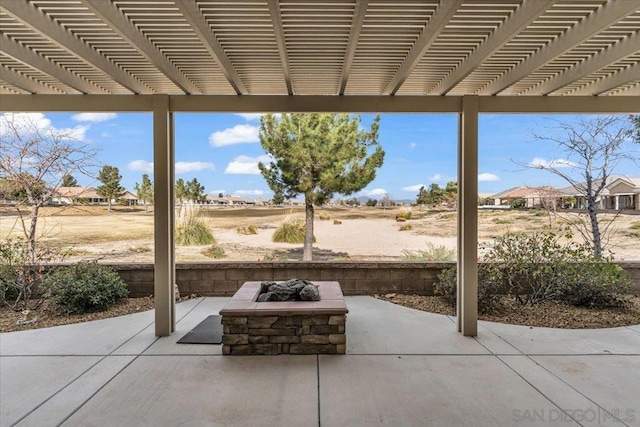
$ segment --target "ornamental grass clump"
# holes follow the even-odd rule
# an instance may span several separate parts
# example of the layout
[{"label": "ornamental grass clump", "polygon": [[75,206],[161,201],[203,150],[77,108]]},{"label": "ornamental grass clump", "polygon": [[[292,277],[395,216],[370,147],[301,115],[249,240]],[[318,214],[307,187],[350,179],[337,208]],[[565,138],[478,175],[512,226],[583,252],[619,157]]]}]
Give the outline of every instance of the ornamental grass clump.
[{"label": "ornamental grass clump", "polygon": [[82,262],[71,266],[57,268],[53,273],[46,277],[42,284],[45,297],[63,312],[75,314],[106,310],[128,295],[127,285],[113,268],[92,262]]},{"label": "ornamental grass clump", "polygon": [[[299,244],[304,243],[305,231],[305,223],[301,218],[288,217],[283,220],[274,233],[272,237],[272,242],[288,243]],[[315,236],[313,240],[315,243]]]},{"label": "ornamental grass clump", "polygon": [[213,235],[203,219],[198,216],[198,208],[194,205],[188,204],[182,206],[178,217],[176,223],[175,240],[177,245],[184,246],[198,246],[212,244],[215,242]]},{"label": "ornamental grass clump", "polygon": [[258,233],[256,225],[252,224],[248,225],[240,226],[236,227],[236,231],[238,234],[245,235],[254,235]]},{"label": "ornamental grass clump", "polygon": [[402,250],[402,261],[432,261],[439,262],[454,261],[456,258],[456,253],[454,249],[450,249],[443,245],[436,245],[430,242],[427,242],[427,249],[423,250]]}]

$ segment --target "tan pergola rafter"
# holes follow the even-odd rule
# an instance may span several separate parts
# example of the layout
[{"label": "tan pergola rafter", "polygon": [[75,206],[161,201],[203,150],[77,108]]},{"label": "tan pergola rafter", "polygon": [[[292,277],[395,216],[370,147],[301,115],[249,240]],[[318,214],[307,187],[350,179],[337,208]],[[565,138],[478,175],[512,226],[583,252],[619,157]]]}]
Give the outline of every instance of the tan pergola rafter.
[{"label": "tan pergola rafter", "polygon": [[607,76],[599,79],[579,88],[571,93],[571,95],[598,95],[613,89],[617,87],[622,86],[639,79],[640,73],[640,63],[636,62],[634,64]]},{"label": "tan pergola rafter", "polygon": [[137,50],[141,54],[152,63],[170,80],[181,90],[187,94],[202,94],[202,91],[165,57],[163,53],[151,43],[111,1],[99,0],[81,0],[93,13],[106,23]]},{"label": "tan pergola rafter", "polygon": [[574,26],[506,73],[487,85],[478,92],[479,95],[496,95],[556,57],[572,49],[614,23],[637,11],[639,5],[636,0],[609,0],[605,4]]},{"label": "tan pergola rafter", "polygon": [[529,0],[520,5],[508,19],[506,20],[487,38],[453,71],[431,89],[426,91],[428,95],[441,95],[446,94],[471,73],[487,58],[491,56],[513,38],[521,31],[548,9],[558,2],[558,0]]},{"label": "tan pergola rafter", "polygon": [[549,94],[589,75],[636,52],[640,51],[640,30],[608,47],[603,50],[557,75],[530,89],[525,93],[528,95],[545,95]]},{"label": "tan pergola rafter", "polygon": [[269,0],[268,3],[269,9],[279,53],[284,78],[288,94],[293,96],[294,92],[292,83],[286,42],[281,12],[279,5],[279,0]]},{"label": "tan pergola rafter", "polygon": [[1,8],[20,21],[69,52],[94,67],[99,69],[120,85],[135,93],[146,94],[152,94],[153,90],[123,70],[58,24],[30,3],[23,1],[2,1]]},{"label": "tan pergola rafter", "polygon": [[395,95],[405,81],[434,42],[439,34],[443,31],[449,21],[464,2],[463,0],[448,0],[440,3],[433,15],[429,20],[427,25],[412,47],[402,64],[381,94],[385,95]]},{"label": "tan pergola rafter", "polygon": [[347,47],[342,67],[341,78],[341,83],[338,92],[339,95],[344,95],[351,69],[351,67],[356,50],[360,34],[365,17],[368,4],[368,0],[357,1],[355,8],[354,15],[352,19]]},{"label": "tan pergola rafter", "polygon": [[36,94],[60,94],[60,91],[53,88],[12,69],[0,64],[0,79],[9,84],[22,90]]},{"label": "tan pergola rafter", "polygon": [[214,61],[216,62],[231,85],[238,95],[247,95],[248,91],[245,85],[225,53],[222,47],[211,30],[200,10],[195,2],[187,1],[177,1],[175,4],[201,40]]},{"label": "tan pergola rafter", "polygon": [[0,34],[0,45],[6,54],[23,63],[55,78],[69,87],[83,93],[93,93],[98,92],[109,93],[104,89],[95,85],[64,68],[43,57],[32,50],[27,48],[5,34]]}]

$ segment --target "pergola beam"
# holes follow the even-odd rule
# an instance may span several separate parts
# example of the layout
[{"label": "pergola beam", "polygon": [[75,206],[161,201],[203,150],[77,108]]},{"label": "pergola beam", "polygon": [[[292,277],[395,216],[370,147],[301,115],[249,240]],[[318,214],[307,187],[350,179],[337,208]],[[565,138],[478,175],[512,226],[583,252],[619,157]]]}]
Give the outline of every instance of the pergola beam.
[{"label": "pergola beam", "polygon": [[191,1],[176,1],[174,5],[178,8],[203,44],[212,58],[220,68],[226,78],[238,95],[247,95],[248,91],[244,83],[232,64],[218,40],[205,19],[196,3]]},{"label": "pergola beam", "polygon": [[172,64],[158,48],[150,42],[144,34],[119,10],[115,4],[110,1],[100,0],[81,0],[94,14],[122,37],[134,48],[149,61],[181,90],[187,94],[202,94],[203,92],[180,71],[176,66]]},{"label": "pergola beam", "polygon": [[279,0],[269,0],[268,5],[271,19],[275,36],[283,72],[283,74],[287,89],[287,92],[290,96],[294,94],[291,78],[288,55],[281,12],[279,4]]},{"label": "pergola beam", "polygon": [[[12,69],[0,63],[0,79],[13,86],[32,93],[41,94],[58,94],[61,92],[54,88]],[[4,97],[8,95],[3,95],[3,104],[4,102]],[[25,96],[23,95],[12,95],[15,96]]]},{"label": "pergola beam", "polygon": [[637,62],[625,68],[600,79],[594,81],[570,93],[573,95],[578,95],[582,96],[587,95],[597,95],[627,84],[634,81],[638,80],[640,73],[640,63]]},{"label": "pergola beam", "polygon": [[68,70],[58,65],[4,34],[0,34],[0,45],[6,54],[25,64],[51,76],[67,86],[79,92],[86,93],[92,93],[96,91],[100,91],[106,94],[108,91],[82,78]]},{"label": "pergola beam", "polygon": [[638,5],[637,0],[609,0],[608,2],[557,37],[513,68],[478,91],[478,95],[494,95],[503,91],[548,62],[574,48],[616,22],[637,11]]},{"label": "pergola beam", "polygon": [[347,83],[349,78],[351,67],[356,50],[360,34],[368,5],[368,0],[361,0],[363,1],[356,2],[354,14],[351,26],[346,50],[341,73],[341,84],[338,93],[340,95],[344,95]]},{"label": "pergola beam", "polygon": [[[201,96],[169,95],[169,111],[174,112],[240,112],[244,113],[259,112],[328,112],[383,113],[460,113],[462,109],[462,96],[433,96],[429,97],[407,96],[335,96],[307,95],[303,96],[265,95],[238,96],[234,95],[205,95]],[[640,113],[640,96],[599,97],[579,96],[524,96],[514,97],[478,96],[479,113]],[[31,111],[44,112],[48,111],[125,112],[153,111],[153,96],[138,95],[22,95],[7,94],[2,96],[0,111]]]},{"label": "pergola beam", "polygon": [[152,94],[154,91],[116,65],[54,21],[31,3],[26,1],[5,1],[1,3],[1,8],[20,21],[50,40],[57,44],[68,52],[80,58],[87,64],[100,70],[120,85],[134,93],[145,94]]},{"label": "pergola beam", "polygon": [[389,82],[382,93],[384,95],[395,95],[405,81],[420,61],[426,52],[431,46],[438,36],[444,29],[449,21],[463,3],[463,0],[447,0],[440,3],[424,29],[412,47],[401,65]]},{"label": "pergola beam", "polygon": [[554,92],[599,70],[624,58],[640,50],[640,30],[595,54],[568,69],[529,89],[524,93],[527,95],[546,95]]},{"label": "pergola beam", "polygon": [[528,0],[518,6],[516,10],[504,21],[456,68],[430,90],[426,93],[430,95],[440,95],[448,93],[450,91],[470,74],[484,61],[500,49],[514,37],[547,10],[555,4],[559,0]]}]

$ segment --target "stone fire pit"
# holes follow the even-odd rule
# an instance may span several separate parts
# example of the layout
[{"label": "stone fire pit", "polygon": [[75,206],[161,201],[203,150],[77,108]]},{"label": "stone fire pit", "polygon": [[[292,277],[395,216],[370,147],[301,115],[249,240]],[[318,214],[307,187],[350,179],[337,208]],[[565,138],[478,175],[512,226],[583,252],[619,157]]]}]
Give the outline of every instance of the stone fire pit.
[{"label": "stone fire pit", "polygon": [[319,287],[320,301],[256,302],[260,289],[261,282],[245,282],[220,312],[223,326],[223,344],[222,351],[224,355],[326,354],[344,354],[346,350],[346,337],[345,332],[347,308],[340,286],[338,282],[312,282]]}]

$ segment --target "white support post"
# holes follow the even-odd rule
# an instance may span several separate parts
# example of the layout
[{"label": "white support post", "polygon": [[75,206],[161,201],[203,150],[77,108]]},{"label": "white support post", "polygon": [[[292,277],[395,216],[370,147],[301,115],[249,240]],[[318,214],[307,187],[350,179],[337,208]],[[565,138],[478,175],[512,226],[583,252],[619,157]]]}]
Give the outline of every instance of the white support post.
[{"label": "white support post", "polygon": [[458,187],[457,204],[457,247],[457,263],[456,267],[457,271],[457,295],[456,305],[457,327],[458,332],[462,332],[462,258],[463,238],[462,231],[463,227],[461,210],[462,204],[462,185],[463,181],[462,168],[462,115],[459,113],[458,122],[458,136],[457,159],[457,182],[459,183]]},{"label": "white support post", "polygon": [[173,218],[174,214],[173,191],[173,174],[174,164],[173,160],[172,119],[169,109],[169,97],[165,95],[156,95],[153,102],[154,144],[154,240],[155,244],[154,269],[155,328],[156,336],[168,336],[176,328],[173,316],[174,304],[173,288],[175,273],[173,251]]},{"label": "white support post", "polygon": [[478,241],[477,230],[478,164],[478,96],[464,96],[462,102],[462,112],[460,116],[459,144],[458,153],[458,175],[459,179],[458,212],[458,287],[458,330],[465,336],[477,336],[478,308],[478,280],[477,245]]}]

